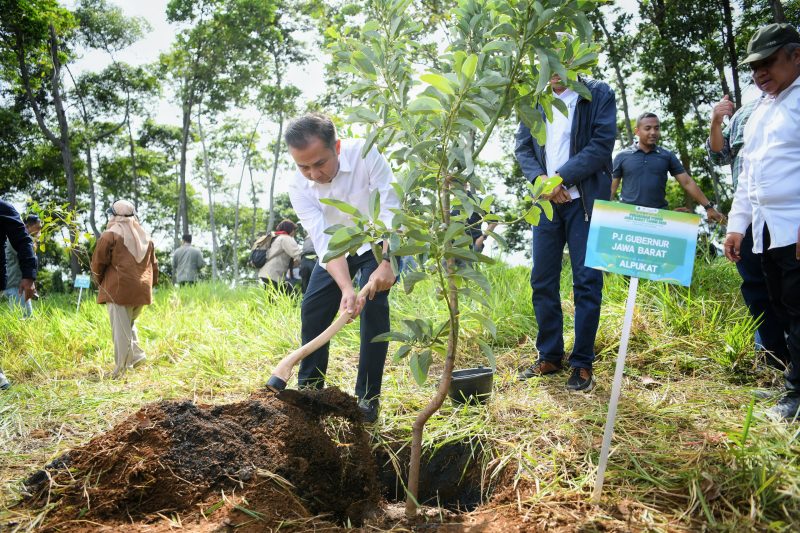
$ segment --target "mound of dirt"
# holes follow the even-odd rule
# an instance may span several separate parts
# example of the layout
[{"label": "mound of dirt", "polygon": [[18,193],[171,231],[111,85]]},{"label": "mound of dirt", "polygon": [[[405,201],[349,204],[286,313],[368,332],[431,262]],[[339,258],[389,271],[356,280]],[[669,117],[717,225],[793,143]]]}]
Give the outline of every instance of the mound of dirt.
[{"label": "mound of dirt", "polygon": [[319,391],[307,392],[318,404],[333,403],[337,416],[328,416],[319,410],[302,409],[277,400],[269,392],[259,392],[243,402],[217,406],[168,401],[147,405],[106,433],[75,449],[30,477],[25,483],[29,494],[23,505],[39,509],[55,502],[44,523],[53,530],[102,525],[131,528],[178,515],[184,522],[187,516],[242,530],[262,531],[274,524],[307,523],[322,515],[332,523],[359,524],[379,508],[380,490],[376,467],[355,400],[334,387]]}]

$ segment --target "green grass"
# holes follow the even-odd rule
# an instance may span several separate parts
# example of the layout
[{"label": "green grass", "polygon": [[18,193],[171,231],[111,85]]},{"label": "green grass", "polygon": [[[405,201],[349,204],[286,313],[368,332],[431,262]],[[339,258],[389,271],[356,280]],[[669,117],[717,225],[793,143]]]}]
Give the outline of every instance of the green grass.
[{"label": "green grass", "polygon": [[[770,402],[751,403],[751,387],[780,385],[779,374],[759,368],[752,353],[754,325],[741,301],[737,271],[724,260],[698,263],[691,289],[650,282],[640,283],[623,389],[605,487],[603,508],[609,510],[625,502],[637,502],[636,523],[653,530],[797,530],[800,520],[800,426],[770,422],[761,414]],[[230,289],[222,285],[203,284],[178,290],[158,290],[154,304],[145,309],[136,324],[149,362],[117,382],[101,377],[113,367],[110,328],[105,308],[88,301],[76,313],[73,297],[48,298],[39,302],[33,319],[22,322],[0,305],[0,364],[15,385],[0,398],[0,523],[19,521],[24,528],[31,518],[11,505],[19,498],[20,480],[55,457],[105,431],[149,401],[186,397],[205,404],[238,401],[263,384],[273,364],[299,345],[299,306],[296,299],[270,296],[258,288]],[[568,394],[562,389],[566,375],[518,384],[515,370],[533,360],[535,332],[527,269],[494,267],[487,270],[493,287],[491,316],[499,329],[494,345],[498,361],[494,398],[484,407],[454,407],[448,402],[426,427],[426,448],[469,439],[483,443],[486,479],[519,483],[521,497],[513,505],[523,514],[544,502],[588,500],[593,484],[627,293],[627,279],[606,275],[596,368],[598,387],[590,396]],[[391,351],[385,374],[380,425],[376,426],[376,441],[406,442],[414,416],[433,394],[441,361],[437,362],[426,385],[417,386],[404,363],[392,364]],[[351,391],[357,363],[358,325],[351,323],[333,343],[329,382]],[[411,295],[392,292],[393,322],[405,317],[441,318],[445,315],[429,286],[420,284]],[[486,363],[474,340],[466,339],[458,366]],[[569,273],[565,272],[563,282],[566,340],[569,346],[572,310]],[[480,325],[467,321],[464,328],[477,334]]]}]

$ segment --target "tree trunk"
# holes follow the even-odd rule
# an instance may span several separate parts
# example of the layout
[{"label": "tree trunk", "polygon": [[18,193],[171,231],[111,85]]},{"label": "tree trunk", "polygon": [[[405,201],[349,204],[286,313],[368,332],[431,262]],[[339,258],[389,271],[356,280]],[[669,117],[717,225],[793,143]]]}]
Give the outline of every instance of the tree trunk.
[{"label": "tree trunk", "polygon": [[274,189],[282,143],[283,111],[279,111],[278,116],[278,121],[279,129],[273,154],[273,163],[272,174],[270,183],[269,204],[269,212],[266,231],[268,233],[272,231],[275,223],[274,202]]},{"label": "tree trunk", "polygon": [[725,28],[724,35],[724,39],[728,54],[728,60],[732,74],[733,92],[734,102],[737,109],[742,106],[742,99],[741,90],[739,82],[738,61],[737,57],[734,32],[733,28],[732,15],[730,0],[721,0],[724,14]]},{"label": "tree trunk", "polygon": [[787,23],[781,0],[770,0],[770,4],[773,14],[773,18],[775,23]]},{"label": "tree trunk", "polygon": [[188,211],[188,200],[186,186],[187,158],[187,153],[191,122],[191,112],[193,105],[193,98],[191,94],[183,104],[182,131],[180,151],[179,188],[178,216],[182,233],[189,234]]},{"label": "tree trunk", "polygon": [[[407,486],[408,490],[405,507],[405,516],[410,519],[416,516],[418,506],[419,484],[419,477],[421,457],[422,438],[425,425],[432,415],[440,409],[446,397],[451,382],[458,345],[459,331],[459,314],[458,291],[455,280],[450,274],[454,268],[454,259],[447,259],[447,290],[450,330],[448,337],[448,345],[443,372],[435,395],[415,419],[412,425],[412,439],[408,481]],[[444,225],[449,228],[450,220],[450,179],[446,178],[442,193],[441,209]],[[452,243],[446,243],[445,248],[452,246]],[[437,269],[443,268],[440,260]]]},{"label": "tree trunk", "polygon": [[100,234],[96,224],[96,196],[95,185],[93,177],[93,171],[91,147],[91,143],[89,143],[87,138],[87,143],[85,148],[85,152],[87,164],[87,177],[89,184],[90,199],[89,220],[90,226],[93,232],[95,239],[99,238]]},{"label": "tree trunk", "polygon": [[240,197],[245,171],[248,167],[250,158],[252,153],[251,149],[254,137],[257,132],[258,126],[263,115],[260,115],[248,139],[243,164],[237,189],[235,208],[234,238],[233,249],[233,262],[234,274],[233,285],[236,286],[239,278],[239,263],[238,259],[239,239],[240,205]]},{"label": "tree trunk", "polygon": [[633,134],[629,112],[629,108],[627,98],[627,90],[624,78],[622,74],[617,50],[613,40],[606,27],[603,14],[598,12],[597,18],[601,29],[606,39],[606,45],[608,49],[608,56],[612,63],[615,73],[621,99],[625,125],[625,130],[627,137],[625,141],[627,146],[633,144]]},{"label": "tree trunk", "polygon": [[250,242],[253,243],[256,238],[257,212],[257,202],[258,200],[256,191],[255,182],[253,177],[252,166],[251,161],[248,161],[248,171],[250,179],[251,189],[252,212],[251,229],[251,237]]},{"label": "tree trunk", "polygon": [[131,162],[134,194],[133,203],[138,212],[139,206],[140,185],[136,162],[135,146],[130,120],[127,121],[128,139]]},{"label": "tree trunk", "polygon": [[214,209],[213,188],[213,184],[205,141],[205,137],[201,125],[201,109],[198,105],[198,119],[197,123],[198,129],[198,133],[200,138],[203,158],[204,170],[206,178],[206,186],[208,191],[209,205],[209,220],[212,239],[212,251],[211,255],[212,279],[214,282],[218,279],[217,256],[217,249],[218,251],[216,232]]},{"label": "tree trunk", "polygon": [[180,234],[181,213],[180,204],[181,179],[180,168],[176,166],[176,192],[179,202],[176,208],[174,219],[174,249],[181,245],[182,240],[182,236]]},{"label": "tree trunk", "polygon": [[[58,39],[52,23],[49,27],[50,33],[50,52],[53,65],[51,80],[51,89],[60,135],[60,149],[67,182],[69,210],[77,215],[77,190],[74,172],[73,155],[71,149],[68,124],[65,113],[60,84],[61,64],[58,55]],[[70,268],[72,280],[80,273],[80,262],[77,254],[78,232],[75,224],[71,224],[68,230],[70,237]]]}]

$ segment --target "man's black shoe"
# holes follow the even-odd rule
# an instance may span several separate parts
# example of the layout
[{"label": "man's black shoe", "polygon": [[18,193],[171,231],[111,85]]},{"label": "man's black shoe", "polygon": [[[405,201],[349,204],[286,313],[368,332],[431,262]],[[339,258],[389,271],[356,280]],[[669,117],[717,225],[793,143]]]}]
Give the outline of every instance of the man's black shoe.
[{"label": "man's black shoe", "polygon": [[540,360],[518,374],[518,380],[523,381],[535,377],[539,377],[556,374],[562,370],[561,362],[557,363],[549,361]]},{"label": "man's black shoe", "polygon": [[592,370],[583,368],[573,368],[570,376],[566,384],[567,389],[574,392],[590,392],[595,386],[595,382]]},{"label": "man's black shoe", "polygon": [[767,416],[776,420],[790,421],[795,420],[800,420],[800,391],[790,391],[785,394],[777,403],[774,407],[770,408],[767,412]]},{"label": "man's black shoe", "polygon": [[358,403],[358,407],[362,414],[366,423],[371,424],[377,420],[380,407],[379,399],[375,398],[371,400],[361,399]]}]

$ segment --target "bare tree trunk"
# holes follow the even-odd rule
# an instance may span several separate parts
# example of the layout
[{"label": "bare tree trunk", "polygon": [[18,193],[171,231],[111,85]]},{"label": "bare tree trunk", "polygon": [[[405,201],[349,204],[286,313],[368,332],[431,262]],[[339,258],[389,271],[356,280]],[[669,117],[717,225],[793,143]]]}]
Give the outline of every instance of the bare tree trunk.
[{"label": "bare tree trunk", "polygon": [[96,196],[95,185],[93,175],[91,145],[88,141],[85,148],[85,152],[87,164],[87,177],[89,184],[90,199],[89,222],[94,235],[95,239],[99,238],[100,234],[96,224]]},{"label": "bare tree trunk", "polygon": [[787,22],[781,0],[770,0],[770,4],[773,14],[773,18],[775,23],[785,23]]},{"label": "bare tree trunk", "polygon": [[206,186],[208,191],[209,205],[209,220],[212,239],[212,251],[211,255],[212,279],[215,282],[218,278],[217,255],[218,247],[217,242],[215,221],[213,191],[213,179],[212,179],[204,135],[201,124],[201,108],[198,104],[198,117],[197,121],[198,131],[201,143],[203,158],[204,170],[206,178]]},{"label": "bare tree trunk", "polygon": [[249,163],[252,151],[251,149],[254,138],[257,132],[258,126],[263,115],[260,115],[248,139],[247,143],[246,150],[239,181],[237,189],[235,209],[234,239],[233,248],[233,258],[234,278],[233,283],[235,287],[239,277],[239,263],[238,259],[239,241],[240,203],[240,197],[244,176],[245,170],[249,167]]},{"label": "bare tree trunk", "polygon": [[633,144],[633,134],[629,112],[629,108],[627,98],[627,90],[624,78],[622,74],[618,53],[615,44],[606,27],[603,14],[598,12],[597,17],[600,27],[606,39],[606,45],[608,49],[608,56],[611,60],[615,73],[621,99],[625,125],[626,139],[626,145]]},{"label": "bare tree trunk", "polygon": [[739,81],[738,63],[732,19],[732,13],[730,0],[721,0],[724,14],[725,27],[724,38],[725,45],[728,53],[728,60],[732,73],[733,93],[735,106],[738,108],[742,105],[742,96]]},{"label": "bare tree trunk", "polygon": [[278,120],[279,129],[273,154],[273,163],[272,174],[270,183],[269,204],[269,212],[266,232],[268,233],[272,231],[275,223],[274,202],[274,189],[282,143],[283,111],[279,111]]},{"label": "bare tree trunk", "polygon": [[[61,63],[58,54],[58,41],[54,26],[50,24],[49,28],[50,32],[50,51],[53,64],[53,70],[51,78],[51,88],[56,115],[60,133],[60,148],[67,182],[69,210],[75,214],[77,210],[77,190],[74,173],[73,155],[71,149],[68,123],[66,117],[60,84]],[[77,254],[78,234],[76,226],[70,224],[69,231],[71,244],[70,259],[70,269],[73,281],[80,272],[80,262]]]},{"label": "bare tree trunk", "polygon": [[190,134],[191,118],[191,112],[193,105],[193,97],[189,96],[188,100],[183,102],[182,131],[180,153],[178,216],[182,233],[189,234],[188,211],[188,200],[186,186],[187,158],[188,143]]},{"label": "bare tree trunk", "polygon": [[139,206],[140,184],[136,163],[135,146],[130,120],[128,120],[127,124],[129,148],[131,161],[134,194],[133,203],[138,212]]},{"label": "bare tree trunk", "polygon": [[176,166],[176,192],[179,198],[179,202],[176,207],[174,219],[174,249],[181,245],[182,237],[180,234],[180,224],[181,220],[180,213],[181,215],[180,205],[180,191],[181,183],[180,168]]},{"label": "bare tree trunk", "polygon": [[[438,411],[446,398],[452,377],[458,345],[459,329],[459,316],[458,289],[454,279],[450,274],[454,268],[454,259],[447,259],[447,293],[450,329],[448,337],[448,345],[444,368],[435,395],[415,419],[412,425],[412,433],[411,454],[409,466],[408,486],[405,508],[405,516],[410,519],[416,516],[418,505],[420,464],[421,460],[422,437],[425,425],[432,415]],[[450,179],[446,178],[442,193],[442,213],[445,226],[450,226]],[[442,269],[441,262],[437,268]],[[452,245],[448,243],[446,247]]]},{"label": "bare tree trunk", "polygon": [[250,243],[254,242],[256,237],[257,213],[257,200],[258,200],[256,191],[255,182],[253,177],[252,166],[251,161],[248,161],[248,171],[250,179],[251,189],[252,213],[251,236]]}]

